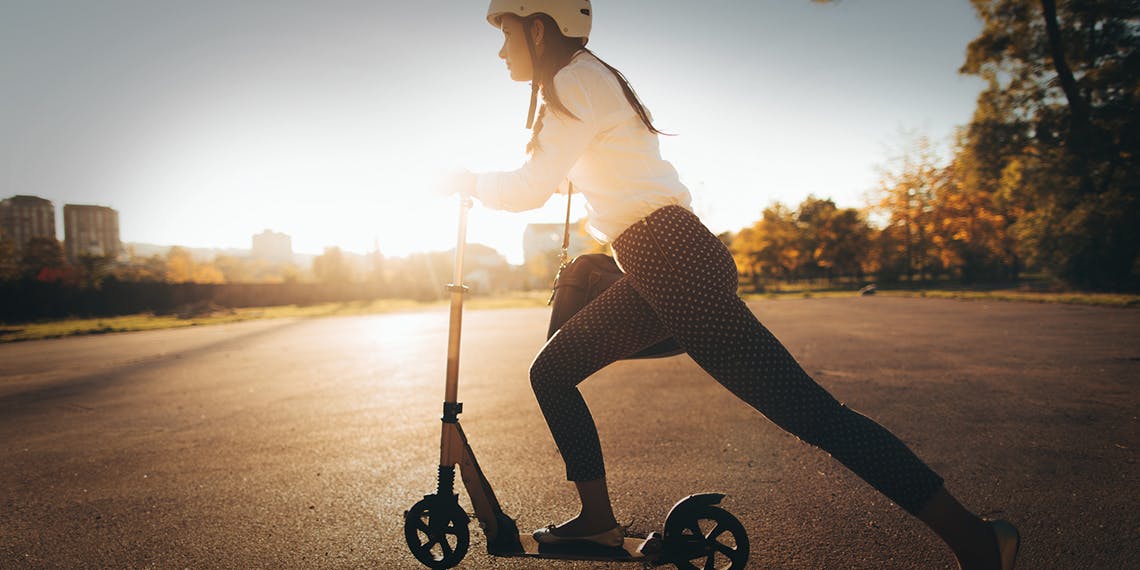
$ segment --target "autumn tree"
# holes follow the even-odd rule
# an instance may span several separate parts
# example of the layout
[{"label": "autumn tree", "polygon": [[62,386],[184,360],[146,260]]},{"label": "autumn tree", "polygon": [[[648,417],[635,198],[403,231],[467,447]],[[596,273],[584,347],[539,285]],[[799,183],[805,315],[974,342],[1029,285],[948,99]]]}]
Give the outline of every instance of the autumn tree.
[{"label": "autumn tree", "polygon": [[213,260],[211,264],[222,276],[223,282],[228,283],[272,283],[297,282],[300,278],[300,271],[295,264],[286,262],[279,262],[261,258],[247,257],[219,254]]},{"label": "autumn tree", "polygon": [[736,235],[731,248],[744,277],[749,281],[754,290],[764,290],[770,280],[787,280],[794,277],[799,266],[800,253],[794,212],[777,201],[765,209],[760,220],[751,226],[742,230]]},{"label": "autumn tree", "polygon": [[879,167],[880,179],[878,184],[876,209],[887,217],[886,225],[880,233],[883,243],[889,243],[895,249],[882,249],[884,266],[899,268],[909,283],[935,276],[942,269],[935,239],[936,218],[935,203],[939,189],[945,182],[945,174],[938,151],[926,135],[910,132],[902,134],[902,142],[895,155]]},{"label": "autumn tree", "polygon": [[1134,287],[1140,284],[1140,115],[1135,112],[1140,103],[1140,2],[1095,0],[1056,3],[1052,0],[971,0],[985,27],[970,45],[962,72],[981,76],[988,82],[966,133],[965,152],[970,153],[968,189],[991,194],[1007,220],[1027,263],[1035,264],[1070,283],[1087,288]]},{"label": "autumn tree", "polygon": [[194,262],[189,251],[182,247],[175,246],[170,248],[165,257],[165,281],[173,283],[187,283],[193,281]]},{"label": "autumn tree", "polygon": [[110,270],[110,276],[119,281],[128,282],[161,282],[166,279],[167,271],[166,258],[160,255],[142,256],[137,254],[132,248],[128,248],[128,258],[126,262],[114,265]]},{"label": "autumn tree", "polygon": [[196,263],[193,268],[192,279],[193,283],[210,284],[220,284],[226,282],[225,277],[219,268],[212,263]]},{"label": "autumn tree", "polygon": [[350,282],[352,278],[352,270],[342,251],[339,247],[326,247],[323,253],[313,259],[312,271],[316,280],[322,283],[335,284],[341,284]]},{"label": "autumn tree", "polygon": [[199,262],[194,260],[192,254],[184,247],[174,246],[167,253],[165,259],[165,281],[173,283],[189,283],[218,284],[226,282],[225,276],[222,270],[212,262]]},{"label": "autumn tree", "polygon": [[798,231],[801,265],[806,277],[825,278],[830,283],[835,277],[844,276],[862,278],[870,245],[872,230],[858,210],[850,208],[839,209],[831,199],[819,199],[809,195],[798,207],[796,221]]},{"label": "autumn tree", "polygon": [[950,164],[946,166],[934,202],[935,223],[934,232],[934,244],[942,265],[956,273],[956,277],[964,283],[1017,280],[1021,264],[1016,240],[1009,229],[1020,213],[1001,197],[1008,188],[1000,182],[1003,176],[1010,183],[1010,173],[999,173],[998,186],[991,188],[976,176],[979,158],[969,149],[960,144]]},{"label": "autumn tree", "polygon": [[28,277],[44,281],[61,281],[65,276],[67,268],[62,247],[59,241],[50,237],[33,237],[26,243],[21,261],[21,269],[23,274]]},{"label": "autumn tree", "polygon": [[819,199],[810,194],[800,205],[795,214],[795,223],[797,231],[797,247],[800,251],[801,277],[817,278],[826,273],[832,264],[829,250],[835,241],[829,230],[829,222],[837,208],[832,200],[826,199]]},{"label": "autumn tree", "polygon": [[854,208],[835,209],[826,221],[824,229],[828,238],[823,243],[822,259],[826,262],[827,276],[829,280],[835,277],[852,277],[862,282],[866,274],[874,269],[870,254],[874,232],[863,212]]},{"label": "autumn tree", "polygon": [[109,276],[115,260],[114,256],[99,255],[91,253],[81,253],[76,261],[78,275],[80,282],[84,287],[91,288],[99,288],[105,278]]},{"label": "autumn tree", "polygon": [[791,281],[803,279],[825,279],[829,282],[838,277],[862,278],[869,266],[873,229],[858,210],[850,208],[838,208],[832,200],[808,196],[794,211],[777,202],[765,209],[759,221],[731,236],[724,236],[732,252],[745,287],[756,291],[763,290],[773,281]]},{"label": "autumn tree", "polygon": [[232,283],[248,283],[257,281],[254,277],[253,267],[245,260],[236,256],[224,255],[217,255],[214,260],[214,265],[223,275],[225,282]]}]

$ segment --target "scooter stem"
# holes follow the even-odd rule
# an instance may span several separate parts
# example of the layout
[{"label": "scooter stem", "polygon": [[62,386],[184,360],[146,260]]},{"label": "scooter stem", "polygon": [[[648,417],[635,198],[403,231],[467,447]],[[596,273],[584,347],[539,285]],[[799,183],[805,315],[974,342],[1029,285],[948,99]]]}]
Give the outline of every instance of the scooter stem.
[{"label": "scooter stem", "polygon": [[450,317],[446,377],[445,404],[457,404],[459,360],[463,297],[468,289],[463,283],[463,263],[466,240],[468,212],[472,206],[472,199],[466,195],[462,195],[460,201],[459,225],[455,255],[453,279],[447,288],[451,294]]}]

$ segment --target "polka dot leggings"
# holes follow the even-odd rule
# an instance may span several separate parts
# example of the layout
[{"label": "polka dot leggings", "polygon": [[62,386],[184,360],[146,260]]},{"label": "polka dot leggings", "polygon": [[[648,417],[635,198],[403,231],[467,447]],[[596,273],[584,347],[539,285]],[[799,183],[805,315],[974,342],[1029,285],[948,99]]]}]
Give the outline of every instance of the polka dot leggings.
[{"label": "polka dot leggings", "polygon": [[577,385],[602,367],[671,336],[717,381],[786,431],[827,452],[911,514],[916,514],[942,485],[942,479],[913,454],[899,439],[876,423],[841,404],[807,375],[777,338],[763,326],[736,293],[738,271],[728,249],[690,211],[678,206],[669,206],[656,211],[627,230],[612,243],[616,256],[626,275],[566,322],[538,354],[529,371],[533,390],[566,465],[569,481],[589,481],[605,477],[604,465],[596,427]]}]

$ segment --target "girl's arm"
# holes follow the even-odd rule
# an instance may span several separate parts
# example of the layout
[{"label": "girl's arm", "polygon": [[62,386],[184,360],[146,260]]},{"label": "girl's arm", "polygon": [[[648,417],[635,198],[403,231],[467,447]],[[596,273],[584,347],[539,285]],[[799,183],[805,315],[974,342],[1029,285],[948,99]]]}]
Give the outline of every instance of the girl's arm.
[{"label": "girl's arm", "polygon": [[579,158],[599,131],[597,116],[586,85],[579,73],[567,69],[555,76],[555,85],[562,102],[575,116],[571,117],[548,110],[543,119],[543,125],[537,137],[538,146],[523,166],[513,171],[480,173],[477,177],[474,193],[488,208],[518,212],[540,207],[555,193]]}]

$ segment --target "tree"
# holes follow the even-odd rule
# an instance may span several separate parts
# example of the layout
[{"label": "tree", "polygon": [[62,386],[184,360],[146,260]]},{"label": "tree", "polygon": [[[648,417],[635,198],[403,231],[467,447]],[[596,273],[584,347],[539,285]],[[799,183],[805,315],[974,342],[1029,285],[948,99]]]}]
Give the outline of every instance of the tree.
[{"label": "tree", "polygon": [[15,280],[19,278],[21,271],[20,257],[17,253],[15,244],[12,240],[7,238],[2,230],[0,230],[0,282]]},{"label": "tree", "polygon": [[111,267],[116,259],[112,256],[97,255],[89,253],[83,253],[78,256],[77,262],[79,271],[79,278],[82,286],[89,288],[99,288],[105,278],[109,276]]},{"label": "tree", "polygon": [[826,238],[822,242],[822,251],[820,256],[826,263],[828,281],[835,277],[853,277],[863,282],[865,272],[871,269],[871,255],[873,230],[863,214],[859,210],[852,208],[834,210],[827,221],[824,232]]},{"label": "tree", "polygon": [[[1135,111],[1140,105],[1140,0],[970,0],[984,24],[982,33],[970,45],[960,73],[982,76],[989,86],[980,96],[955,168],[958,197],[994,215],[988,220],[1001,230],[999,256],[1014,278],[1023,265],[1036,266],[1073,285],[1091,288],[1140,288],[1140,114]],[[904,244],[913,257],[912,236],[890,235],[883,243]],[[967,257],[982,251],[973,243]],[[817,3],[832,3],[836,0],[812,0]]]},{"label": "tree", "polygon": [[757,291],[766,289],[768,283],[774,280],[827,279],[830,284],[836,277],[854,277],[861,280],[865,271],[869,269],[873,229],[858,210],[850,208],[839,209],[832,200],[809,196],[793,211],[777,202],[764,210],[761,220],[733,235],[722,235],[732,252],[742,279],[748,288]]},{"label": "tree", "polygon": [[826,279],[829,283],[836,277],[858,277],[861,281],[869,251],[872,229],[857,209],[839,209],[831,199],[819,199],[809,195],[798,207],[796,221],[800,236],[801,266],[806,276]]},{"label": "tree", "polygon": [[933,277],[943,269],[935,242],[936,217],[934,207],[939,189],[945,182],[945,173],[938,153],[928,137],[911,132],[902,134],[903,142],[897,154],[889,159],[888,163],[880,167],[877,210],[888,215],[887,225],[881,232],[891,238],[883,243],[889,243],[896,249],[882,251],[888,258],[882,260],[885,265],[900,267],[908,282]]},{"label": "tree", "polygon": [[182,247],[174,246],[167,252],[165,262],[165,281],[173,283],[188,283],[193,281],[194,271],[194,262],[189,251]]},{"label": "tree", "polygon": [[225,276],[219,268],[214,263],[202,263],[194,265],[192,279],[193,283],[214,284],[220,284],[226,282]]},{"label": "tree", "polygon": [[328,284],[342,284],[350,282],[352,273],[342,251],[337,247],[326,247],[322,255],[317,256],[313,261],[312,270],[317,281]]},{"label": "tree", "polygon": [[111,270],[111,277],[123,282],[163,282],[166,278],[167,270],[165,258],[159,255],[145,257],[137,255],[133,248],[128,248],[128,259],[126,263],[116,265]]},{"label": "tree", "polygon": [[971,155],[975,189],[994,193],[995,203],[1012,213],[1010,227],[1027,261],[1072,284],[1092,288],[1140,287],[1140,119],[1135,111],[1140,100],[1140,2],[1094,0],[1056,3],[1052,0],[972,0],[985,25],[981,35],[970,44],[962,73],[981,75],[990,85],[979,97],[977,111],[967,131],[965,148]]},{"label": "tree", "polygon": [[254,281],[253,274],[250,265],[244,260],[235,256],[223,255],[217,255],[214,260],[214,265],[222,274],[225,282],[232,283],[248,283]]},{"label": "tree", "polygon": [[795,219],[799,237],[798,247],[802,261],[801,266],[805,277],[816,278],[826,275],[834,264],[833,253],[834,237],[831,233],[830,223],[837,209],[833,201],[826,199],[819,199],[810,194],[800,205],[796,213]]},{"label": "tree", "polygon": [[45,237],[34,237],[29,240],[25,246],[21,262],[22,273],[27,277],[49,281],[58,281],[63,278],[66,267],[62,246],[55,238]]},{"label": "tree", "polygon": [[754,290],[764,290],[769,280],[790,280],[797,276],[800,263],[800,254],[798,230],[795,220],[795,213],[777,201],[764,210],[761,219],[752,226],[739,232],[733,242],[731,249],[734,253],[739,268],[743,268],[742,274],[750,281]]},{"label": "tree", "polygon": [[995,173],[998,179],[992,184],[981,181],[977,175],[981,159],[960,143],[951,163],[947,166],[934,202],[935,221],[934,240],[942,266],[956,270],[958,278],[965,283],[972,283],[982,280],[1017,280],[1020,265],[1017,243],[1009,230],[1012,221],[1017,219],[1019,208],[1011,205],[1015,202],[1002,198],[1008,193],[1016,192],[1020,185],[1016,170],[1010,167]]}]

